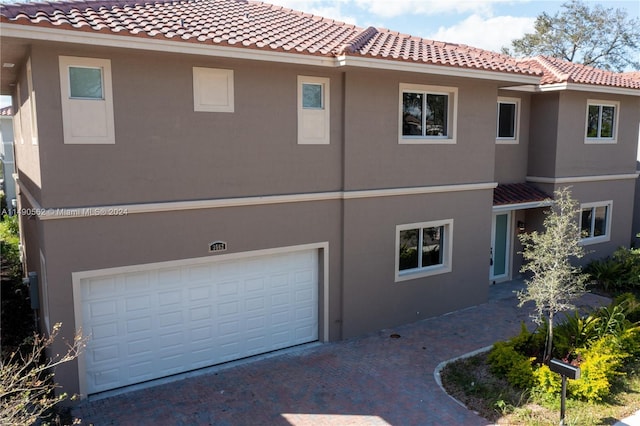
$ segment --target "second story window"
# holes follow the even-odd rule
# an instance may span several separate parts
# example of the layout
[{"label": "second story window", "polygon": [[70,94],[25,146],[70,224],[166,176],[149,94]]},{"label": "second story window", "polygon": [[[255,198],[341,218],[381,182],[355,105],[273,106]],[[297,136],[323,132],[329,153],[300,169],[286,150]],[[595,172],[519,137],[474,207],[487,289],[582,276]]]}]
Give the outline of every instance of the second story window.
[{"label": "second story window", "polygon": [[516,98],[498,98],[497,117],[497,132],[496,137],[497,143],[518,143],[519,109],[519,104],[520,100]]},{"label": "second story window", "polygon": [[298,144],[303,145],[318,145],[330,143],[330,79],[325,77],[303,76],[298,76],[297,81],[298,138]]},{"label": "second story window", "polygon": [[69,73],[70,99],[93,99],[100,100],[104,99],[103,86],[102,69],[100,68],[69,66]]},{"label": "second story window", "polygon": [[115,130],[112,81],[111,74],[111,63],[110,59],[60,56],[59,63],[61,98],[64,140],[64,144],[115,144]]},{"label": "second story window", "polygon": [[587,108],[586,127],[586,143],[615,143],[616,141],[618,102],[610,102],[593,100],[589,100]]},{"label": "second story window", "polygon": [[446,87],[413,85],[401,84],[401,96],[400,143],[455,143],[454,135],[455,131],[455,106],[457,89]]}]

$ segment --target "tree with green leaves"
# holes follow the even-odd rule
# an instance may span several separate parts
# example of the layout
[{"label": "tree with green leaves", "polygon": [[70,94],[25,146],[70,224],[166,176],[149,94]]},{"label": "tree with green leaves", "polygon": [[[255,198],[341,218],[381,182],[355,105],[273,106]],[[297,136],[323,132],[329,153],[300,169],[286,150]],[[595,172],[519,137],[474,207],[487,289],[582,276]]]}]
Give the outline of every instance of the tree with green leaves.
[{"label": "tree with green leaves", "polygon": [[576,201],[572,199],[569,187],[554,191],[554,201],[551,209],[545,212],[544,231],[519,235],[523,248],[524,264],[520,272],[530,272],[530,277],[525,280],[526,288],[518,293],[520,308],[528,301],[534,301],[536,310],[533,319],[537,323],[547,322],[548,333],[545,345],[545,362],[550,359],[552,350],[554,317],[556,313],[574,309],[573,301],[584,293],[588,274],[582,274],[580,267],[573,264],[575,260],[581,258],[585,253],[580,243],[580,231],[576,220],[579,212]]},{"label": "tree with green leaves", "polygon": [[640,56],[638,52],[640,45],[640,18],[630,18],[625,10],[606,8],[598,4],[591,7],[579,0],[572,0],[563,4],[561,11],[552,16],[544,12],[535,19],[535,32],[526,34],[522,38],[511,41],[511,49],[503,46],[502,52],[517,57],[527,56],[544,55],[603,69],[620,72],[628,68],[640,69]]}]

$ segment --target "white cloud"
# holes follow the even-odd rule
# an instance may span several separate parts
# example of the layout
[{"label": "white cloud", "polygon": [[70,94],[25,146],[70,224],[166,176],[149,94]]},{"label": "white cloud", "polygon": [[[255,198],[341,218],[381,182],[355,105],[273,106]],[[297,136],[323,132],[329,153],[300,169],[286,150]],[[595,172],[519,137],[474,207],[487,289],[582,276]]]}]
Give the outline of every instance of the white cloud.
[{"label": "white cloud", "polygon": [[336,20],[350,24],[357,25],[357,20],[354,16],[345,15],[342,10],[342,5],[347,3],[351,0],[265,0],[266,3],[285,7],[311,14],[321,16],[327,18]]},{"label": "white cloud", "polygon": [[486,18],[476,15],[472,15],[464,20],[450,27],[440,27],[436,33],[422,35],[426,38],[442,41],[463,44],[488,50],[499,52],[501,47],[506,46],[510,46],[512,40],[522,37],[526,33],[534,31],[534,26],[535,18],[524,17],[501,16]]},{"label": "white cloud", "polygon": [[357,25],[357,18],[349,16],[343,14],[341,9],[338,5],[334,7],[317,7],[302,11],[316,15],[321,16],[350,24]]},{"label": "white cloud", "polygon": [[498,3],[513,3],[514,0],[406,0],[399,1],[381,0],[353,0],[357,6],[374,14],[384,17],[395,17],[403,15],[432,15],[444,13],[473,13],[486,15],[491,13],[492,6]]}]

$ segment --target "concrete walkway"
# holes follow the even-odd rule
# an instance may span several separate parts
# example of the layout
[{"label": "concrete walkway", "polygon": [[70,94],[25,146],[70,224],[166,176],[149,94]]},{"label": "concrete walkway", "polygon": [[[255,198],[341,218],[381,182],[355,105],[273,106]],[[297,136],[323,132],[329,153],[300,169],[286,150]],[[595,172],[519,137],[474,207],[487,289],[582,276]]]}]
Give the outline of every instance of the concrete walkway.
[{"label": "concrete walkway", "polygon": [[[304,426],[341,425],[488,425],[486,420],[461,406],[440,389],[434,378],[434,370],[441,362],[490,345],[499,340],[508,338],[519,332],[521,322],[527,320],[532,309],[518,308],[513,290],[520,287],[520,282],[492,285],[489,303],[438,317],[344,341],[303,347],[255,361],[215,368],[210,373],[105,398],[95,398],[84,401],[71,412],[86,425],[284,425]],[[592,306],[607,303],[606,299],[593,295],[586,295],[579,304]]]}]

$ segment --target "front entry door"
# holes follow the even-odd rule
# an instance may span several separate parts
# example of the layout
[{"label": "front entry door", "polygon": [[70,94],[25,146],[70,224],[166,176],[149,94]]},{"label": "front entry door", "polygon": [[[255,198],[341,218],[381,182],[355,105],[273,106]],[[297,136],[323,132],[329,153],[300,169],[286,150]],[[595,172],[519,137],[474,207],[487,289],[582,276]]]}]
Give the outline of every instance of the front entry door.
[{"label": "front entry door", "polygon": [[510,244],[511,233],[510,230],[511,216],[510,211],[505,213],[494,213],[492,223],[492,238],[491,257],[490,280],[495,281],[508,279],[510,272],[510,253],[511,249]]}]

